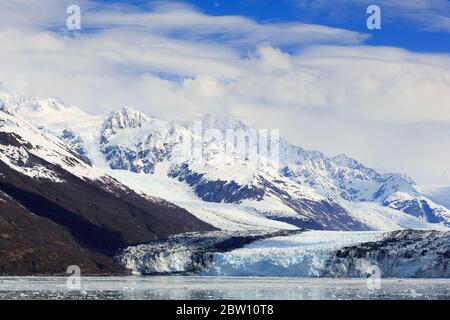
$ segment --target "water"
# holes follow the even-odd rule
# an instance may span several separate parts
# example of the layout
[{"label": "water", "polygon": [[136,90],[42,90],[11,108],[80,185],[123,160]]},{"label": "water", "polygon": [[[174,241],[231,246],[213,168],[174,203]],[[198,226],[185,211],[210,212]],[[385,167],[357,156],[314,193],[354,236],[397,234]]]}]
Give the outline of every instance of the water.
[{"label": "water", "polygon": [[0,277],[0,299],[185,299],[189,300],[208,299],[338,299],[450,299],[450,279],[382,279],[381,289],[368,289],[366,279],[278,278],[224,277],[156,276],[140,277],[81,277],[81,290],[67,290],[65,277]]}]

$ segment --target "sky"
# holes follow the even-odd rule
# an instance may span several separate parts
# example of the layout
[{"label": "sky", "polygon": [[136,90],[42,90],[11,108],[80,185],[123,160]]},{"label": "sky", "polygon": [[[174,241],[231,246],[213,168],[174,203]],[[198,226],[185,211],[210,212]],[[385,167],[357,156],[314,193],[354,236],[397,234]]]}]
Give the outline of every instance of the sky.
[{"label": "sky", "polygon": [[[240,1],[212,0],[175,1],[1,0],[0,9],[0,81],[12,90],[42,98],[56,96],[93,114],[103,114],[125,105],[132,106],[149,114],[171,120],[193,120],[205,114],[230,114],[245,119],[259,128],[278,128],[289,141],[305,148],[319,150],[329,155],[344,153],[380,171],[405,173],[421,184],[450,184],[450,2],[446,0],[375,1],[355,0],[246,0]],[[66,8],[74,3],[81,8],[81,30],[68,30]],[[369,16],[365,10],[374,3],[381,8],[381,30],[368,30],[366,23]]]}]

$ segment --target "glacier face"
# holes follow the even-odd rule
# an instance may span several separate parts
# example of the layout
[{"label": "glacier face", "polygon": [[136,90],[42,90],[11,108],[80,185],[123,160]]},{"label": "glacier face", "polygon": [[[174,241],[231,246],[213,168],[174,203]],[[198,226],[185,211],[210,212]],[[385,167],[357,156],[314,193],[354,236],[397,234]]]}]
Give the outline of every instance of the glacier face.
[{"label": "glacier face", "polygon": [[[145,174],[156,183],[163,177],[187,185],[196,197],[190,207],[208,203],[242,206],[244,211],[251,211],[261,219],[303,228],[331,230],[392,230],[406,228],[428,229],[440,226],[450,226],[450,209],[435,203],[418,189],[410,178],[398,174],[380,173],[344,155],[329,157],[319,151],[309,151],[292,145],[282,138],[279,146],[280,160],[278,168],[270,159],[257,155],[257,161],[250,161],[247,155],[234,150],[231,154],[226,151],[223,143],[211,137],[206,138],[190,124],[165,121],[151,117],[129,107],[124,107],[112,112],[105,117],[93,116],[53,98],[41,100],[20,96],[2,89],[0,93],[0,102],[3,108],[25,119],[36,126],[63,139],[77,152],[84,161],[90,163],[97,169],[125,170],[131,173]],[[206,116],[202,121],[203,129],[217,128],[223,132],[228,128],[243,130],[252,129],[248,124],[231,117],[218,117]],[[186,155],[186,143],[196,139],[202,141],[203,161],[196,161]],[[128,185],[133,184],[134,175],[121,174],[122,182]],[[163,197],[167,200],[176,201],[168,191]],[[136,186],[143,192],[145,187]],[[228,215],[228,221],[234,219]],[[215,226],[220,228],[219,222]]]},{"label": "glacier face", "polygon": [[156,241],[135,247],[130,247],[123,251],[119,258],[124,265],[138,274],[158,274],[175,273],[226,276],[280,276],[303,277],[351,277],[364,278],[368,276],[369,270],[375,266],[380,269],[381,277],[425,278],[450,277],[450,232],[405,230],[392,232],[344,232],[322,231],[299,231],[281,235],[272,233],[261,234],[243,233],[223,233],[219,232],[200,235],[180,236],[166,240]]},{"label": "glacier face", "polygon": [[279,237],[256,242],[241,249],[221,254],[215,255],[212,268],[206,273],[216,275],[257,276],[350,277],[367,277],[371,266],[379,267],[382,277],[428,278],[439,277],[450,277],[450,236],[449,232],[405,230],[387,233],[381,232],[345,232],[313,231],[289,237]]},{"label": "glacier face", "polygon": [[322,274],[323,276],[342,277],[363,277],[367,272],[367,267],[370,263],[376,265],[380,268],[382,277],[429,278],[450,278],[450,232],[402,230],[391,233],[381,240],[373,242],[367,242],[349,245],[339,250],[334,252],[332,257],[328,259]]},{"label": "glacier face", "polygon": [[127,268],[131,270],[136,274],[158,274],[181,273],[201,273],[208,269],[213,262],[214,255],[219,252],[227,252],[265,238],[284,235],[295,234],[303,231],[296,230],[271,232],[263,231],[217,231],[198,233],[188,233],[171,236],[165,239],[154,241],[136,246],[131,246],[123,250],[118,254],[117,259]]},{"label": "glacier face", "polygon": [[214,257],[214,262],[211,268],[205,272],[210,275],[245,276],[287,276],[310,277],[320,277],[327,261],[332,256],[333,252],[348,245],[355,245],[362,242],[369,241],[376,241],[384,238],[385,233],[379,232],[364,232],[308,231],[301,234],[285,237],[276,237],[265,240],[257,241],[240,249],[224,253],[217,253]]}]

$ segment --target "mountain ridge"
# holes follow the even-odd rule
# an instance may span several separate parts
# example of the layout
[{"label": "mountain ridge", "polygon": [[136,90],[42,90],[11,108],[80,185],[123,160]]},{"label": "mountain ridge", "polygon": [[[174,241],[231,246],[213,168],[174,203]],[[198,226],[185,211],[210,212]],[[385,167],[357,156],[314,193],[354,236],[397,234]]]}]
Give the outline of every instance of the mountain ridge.
[{"label": "mountain ridge", "polygon": [[198,219],[185,210],[171,203],[139,194],[102,171],[92,167],[86,162],[64,142],[7,113],[0,111],[0,275],[43,274],[63,274],[69,265],[78,264],[85,273],[93,273],[122,274],[126,272],[120,264],[113,259],[116,251],[125,247],[174,234],[192,231],[216,230],[211,226]]},{"label": "mountain ridge", "polygon": [[[298,227],[314,227],[318,229],[355,230],[373,229],[376,224],[364,219],[349,209],[355,204],[361,207],[370,208],[364,203],[374,203],[380,207],[374,214],[381,212],[385,220],[394,215],[391,209],[411,216],[402,219],[416,218],[425,222],[450,226],[450,210],[434,202],[418,191],[413,180],[405,175],[392,173],[380,173],[343,154],[330,157],[319,151],[309,151],[293,145],[281,137],[279,147],[279,164],[259,154],[251,155],[234,150],[225,153],[226,143],[208,135],[205,139],[204,132],[215,125],[231,125],[233,129],[252,129],[248,124],[233,118],[218,119],[208,114],[202,121],[201,136],[194,126],[181,122],[171,122],[155,118],[129,107],[125,107],[111,112],[105,117],[85,115],[83,121],[67,117],[61,122],[61,116],[36,117],[36,113],[17,108],[12,112],[26,119],[32,119],[35,124],[65,140],[84,158],[98,168],[127,171],[151,175],[160,174],[188,185],[200,200],[208,202],[245,204],[257,210],[263,216],[282,221],[289,221]],[[196,142],[201,141],[202,160],[192,158],[192,150]],[[54,107],[48,113],[65,113],[64,106]],[[398,227],[402,228],[419,224],[415,221]],[[228,128],[215,128],[222,132]],[[325,219],[329,222],[316,222]]]}]

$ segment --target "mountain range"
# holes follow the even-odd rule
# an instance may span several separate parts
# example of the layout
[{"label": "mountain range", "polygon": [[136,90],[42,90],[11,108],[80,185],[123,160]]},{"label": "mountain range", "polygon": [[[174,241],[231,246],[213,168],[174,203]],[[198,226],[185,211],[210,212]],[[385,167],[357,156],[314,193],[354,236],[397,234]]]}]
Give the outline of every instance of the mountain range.
[{"label": "mountain range", "polygon": [[215,228],[192,216],[189,212],[164,200],[137,193],[113,178],[98,171],[87,163],[63,141],[47,134],[6,112],[0,111],[0,274],[34,274],[65,273],[67,266],[75,264],[79,266],[87,273],[123,273],[123,269],[113,258],[115,251],[121,248],[178,233],[197,231],[215,230]]},{"label": "mountain range", "polygon": [[[89,114],[56,98],[38,99],[14,93],[0,85],[0,273],[7,273],[15,268],[23,273],[47,273],[64,272],[56,261],[64,260],[66,265],[81,261],[87,272],[119,272],[121,267],[112,258],[117,249],[183,232],[221,230],[257,230],[304,229],[354,231],[371,230],[427,229],[447,230],[450,225],[450,210],[445,206],[446,202],[417,186],[412,179],[402,174],[378,172],[343,154],[332,157],[318,151],[308,151],[280,138],[277,145],[268,142],[268,153],[231,149],[227,142],[205,132],[212,129],[225,134],[228,130],[253,132],[253,125],[230,116],[206,116],[199,120],[201,131],[192,123],[186,121],[172,122],[152,117],[131,107],[122,107],[104,116]],[[201,158],[192,158],[192,148],[196,142],[200,145]],[[277,161],[267,155],[278,153]]]},{"label": "mountain range", "polygon": [[[352,205],[376,207],[382,211],[389,209],[404,213],[421,221],[450,226],[450,211],[445,207],[434,202],[417,188],[413,180],[405,175],[390,173],[380,173],[343,154],[331,158],[318,151],[309,151],[293,145],[281,138],[279,144],[279,162],[276,168],[268,161],[255,160],[235,150],[227,153],[223,141],[217,142],[214,137],[197,137],[202,143],[202,162],[187,156],[184,142],[193,140],[198,134],[191,123],[171,122],[151,117],[130,107],[123,107],[104,116],[92,116],[73,106],[67,105],[57,99],[38,100],[17,95],[3,89],[0,95],[0,105],[14,115],[28,122],[46,133],[57,137],[65,142],[87,163],[99,170],[119,170],[139,174],[162,176],[186,184],[201,201],[207,202],[245,205],[255,207],[262,215],[277,220],[288,220],[299,227],[313,227],[317,229],[354,229],[376,228],[374,223],[363,219],[351,209]],[[204,131],[211,128],[222,130],[251,130],[250,124],[229,116],[215,117],[209,115],[200,120]]]}]

